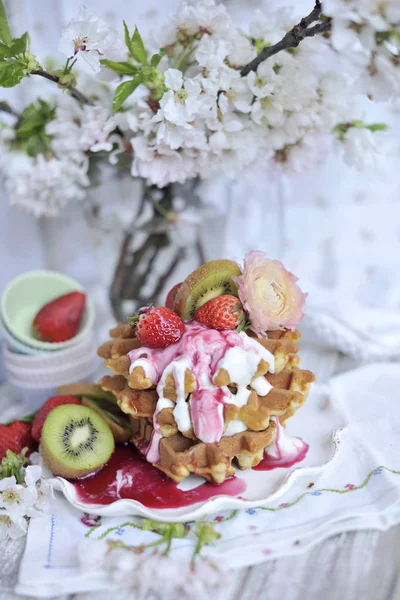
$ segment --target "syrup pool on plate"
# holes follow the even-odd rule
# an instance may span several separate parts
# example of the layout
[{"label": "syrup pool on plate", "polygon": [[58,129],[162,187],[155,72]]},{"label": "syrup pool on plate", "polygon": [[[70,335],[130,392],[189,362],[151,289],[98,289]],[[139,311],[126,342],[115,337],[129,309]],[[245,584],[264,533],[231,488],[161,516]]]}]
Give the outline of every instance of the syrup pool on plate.
[{"label": "syrup pool on plate", "polygon": [[[192,505],[209,499],[215,496],[226,495],[236,497],[241,496],[246,489],[246,484],[244,480],[237,477],[233,477],[218,485],[206,482],[188,490],[179,489],[178,485],[166,475],[151,465],[135,446],[117,446],[109,462],[100,472],[93,476],[73,483],[80,501],[84,503],[108,505],[120,499],[128,499],[135,500],[149,508],[178,508]],[[266,471],[278,468],[289,468],[303,460],[307,454],[309,445],[299,438],[289,436],[275,417],[277,432],[275,440],[266,450],[263,458],[259,465],[252,469],[260,471]]]},{"label": "syrup pool on plate", "polygon": [[73,483],[79,499],[82,503],[108,505],[120,499],[130,499],[138,501],[148,508],[179,508],[207,500],[214,496],[220,495],[239,496],[246,490],[246,484],[242,479],[233,477],[218,485],[206,482],[191,490],[182,490],[166,475],[154,467],[132,446],[118,446],[108,464],[97,474],[92,477]]}]

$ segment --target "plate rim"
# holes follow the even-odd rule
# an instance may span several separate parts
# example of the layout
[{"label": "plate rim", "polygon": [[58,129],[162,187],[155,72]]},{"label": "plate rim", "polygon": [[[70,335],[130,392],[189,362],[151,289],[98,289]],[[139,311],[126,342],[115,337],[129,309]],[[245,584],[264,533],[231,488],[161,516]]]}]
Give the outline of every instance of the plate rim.
[{"label": "plate rim", "polygon": [[77,494],[72,483],[61,477],[51,478],[49,481],[56,490],[60,491],[71,505],[82,512],[107,517],[115,517],[126,516],[148,518],[162,522],[184,522],[200,519],[219,511],[247,509],[261,507],[283,495],[301,475],[313,475],[326,469],[339,455],[343,435],[348,429],[348,424],[340,428],[333,431],[331,435],[331,442],[333,446],[331,456],[321,465],[306,467],[299,466],[288,471],[282,482],[277,489],[265,498],[253,500],[248,500],[224,494],[211,497],[203,501],[182,507],[172,508],[151,508],[147,507],[137,500],[121,498],[109,504],[88,504],[77,499]]}]

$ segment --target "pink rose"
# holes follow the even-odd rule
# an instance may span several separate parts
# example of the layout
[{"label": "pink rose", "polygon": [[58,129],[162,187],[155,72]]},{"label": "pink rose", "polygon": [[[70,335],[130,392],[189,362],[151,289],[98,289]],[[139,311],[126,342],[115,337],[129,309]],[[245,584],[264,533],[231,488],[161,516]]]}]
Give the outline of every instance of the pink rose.
[{"label": "pink rose", "polygon": [[285,268],[279,261],[268,259],[262,251],[250,251],[244,259],[244,268],[241,276],[232,276],[238,287],[239,297],[249,317],[251,330],[260,337],[266,337],[266,332],[275,330],[288,329],[294,330],[302,318],[306,296],[296,284],[297,278]]}]

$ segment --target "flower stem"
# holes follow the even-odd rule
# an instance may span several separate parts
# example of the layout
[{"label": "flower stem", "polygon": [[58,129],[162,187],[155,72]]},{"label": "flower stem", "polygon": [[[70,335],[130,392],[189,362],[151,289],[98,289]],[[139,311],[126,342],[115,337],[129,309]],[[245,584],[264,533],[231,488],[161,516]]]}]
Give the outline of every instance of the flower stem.
[{"label": "flower stem", "polygon": [[[265,47],[255,59],[240,69],[240,73],[243,77],[252,71],[256,71],[260,63],[283,50],[287,50],[291,48],[295,48],[299,45],[301,41],[308,37],[312,37],[318,34],[323,34],[329,32],[332,27],[332,23],[331,19],[326,19],[322,20],[322,5],[320,0],[316,0],[314,8],[309,15],[305,17],[286,34],[279,42],[271,46]],[[315,25],[311,26],[314,22]]]},{"label": "flower stem", "polygon": [[[70,92],[72,97],[82,104],[93,105],[93,102],[81,92],[77,89],[71,86],[65,86]],[[53,82],[58,84],[61,78],[42,69],[37,69],[39,70],[32,71],[30,75],[38,75]]]},{"label": "flower stem", "polygon": [[182,71],[185,65],[185,61],[189,58],[193,51],[194,50],[193,46],[193,42],[192,40],[183,51],[177,61],[176,65],[176,69],[180,70]]}]

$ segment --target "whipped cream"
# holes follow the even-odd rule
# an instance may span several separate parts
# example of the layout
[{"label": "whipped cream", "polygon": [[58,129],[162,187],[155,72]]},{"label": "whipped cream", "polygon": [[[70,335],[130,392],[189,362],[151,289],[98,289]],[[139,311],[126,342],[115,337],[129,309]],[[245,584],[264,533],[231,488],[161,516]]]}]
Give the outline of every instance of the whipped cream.
[{"label": "whipped cream", "polygon": [[265,449],[265,454],[275,459],[287,462],[296,462],[297,458],[304,452],[305,442],[301,439],[297,437],[293,437],[288,434],[285,429],[280,423],[278,417],[272,417],[271,420],[274,420],[276,424],[276,434],[274,442]]},{"label": "whipped cream", "polygon": [[[159,398],[154,416],[154,432],[146,455],[148,462],[158,462],[159,458],[158,448],[161,437],[156,415],[164,408],[174,406],[173,414],[179,431],[183,433],[190,431],[192,427],[197,438],[206,443],[219,442],[224,432],[224,406],[231,403],[239,407],[247,404],[251,391],[246,387],[250,386],[262,395],[266,395],[272,387],[263,377],[257,377],[252,381],[261,360],[268,362],[270,372],[274,372],[274,356],[258,342],[242,332],[209,329],[195,322],[187,322],[185,326],[185,331],[180,341],[163,349],[155,349],[143,347],[130,351],[129,356],[131,362],[130,373],[138,366],[143,368],[146,376],[156,384]],[[228,372],[232,382],[238,386],[235,394],[226,386],[218,386],[213,382],[220,369],[224,369]],[[164,390],[168,375],[173,375],[177,396],[176,404],[164,397]],[[185,391],[185,371],[190,370],[195,379],[195,389],[187,402]]]}]

